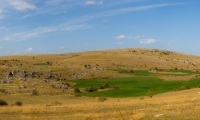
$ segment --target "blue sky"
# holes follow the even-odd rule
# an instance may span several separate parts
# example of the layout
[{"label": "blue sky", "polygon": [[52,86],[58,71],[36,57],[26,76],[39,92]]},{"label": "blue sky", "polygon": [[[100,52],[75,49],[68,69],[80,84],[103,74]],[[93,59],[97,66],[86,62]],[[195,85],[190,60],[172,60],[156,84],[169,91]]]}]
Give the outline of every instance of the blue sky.
[{"label": "blue sky", "polygon": [[121,48],[152,48],[177,51],[191,54],[200,55],[200,1],[198,0],[0,0],[0,55],[27,54],[65,53],[81,51],[98,50]]}]

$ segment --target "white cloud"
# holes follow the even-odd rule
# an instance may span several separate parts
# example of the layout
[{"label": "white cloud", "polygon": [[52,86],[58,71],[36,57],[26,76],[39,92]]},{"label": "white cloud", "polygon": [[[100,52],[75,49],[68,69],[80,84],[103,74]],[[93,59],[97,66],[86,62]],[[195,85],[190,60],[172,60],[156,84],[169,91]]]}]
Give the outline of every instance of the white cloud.
[{"label": "white cloud", "polygon": [[140,42],[140,44],[153,44],[157,42],[157,40],[153,39],[141,39]]},{"label": "white cloud", "polygon": [[155,39],[146,39],[145,37],[145,39],[140,36],[136,35],[138,36],[128,36],[121,34],[123,35],[116,36],[116,39],[125,39],[134,40],[138,40],[140,44],[152,44],[157,43],[157,40]]},{"label": "white cloud", "polygon": [[8,3],[15,9],[21,11],[32,10],[36,9],[36,6],[30,3],[26,0],[7,0]]},{"label": "white cloud", "polygon": [[31,47],[27,49],[26,48],[26,52],[32,52],[33,50],[33,48]]},{"label": "white cloud", "polygon": [[104,4],[103,1],[90,0],[88,0],[84,3],[87,5],[100,5]]},{"label": "white cloud", "polygon": [[120,35],[115,37],[118,39],[126,39],[128,37],[124,35]]},{"label": "white cloud", "polygon": [[[24,31],[20,32],[11,33],[7,33],[4,35],[0,36],[0,41],[21,41],[30,39],[47,33],[61,31],[62,31],[81,30],[91,28],[90,26],[83,24],[94,19],[97,19],[101,17],[114,16],[114,15],[123,14],[130,12],[132,12],[142,10],[147,10],[155,8],[169,6],[175,4],[158,4],[156,5],[140,6],[136,7],[132,7],[120,9],[110,10],[103,12],[102,12],[95,14],[91,14],[76,18],[71,20],[67,22],[61,23],[60,25],[50,26],[43,26],[29,30]],[[15,8],[19,10],[25,10],[36,9],[36,6],[35,6],[27,1],[29,0],[6,0],[8,1],[14,5],[15,5]],[[120,35],[122,36],[118,36],[118,39],[141,39],[140,36],[126,36]],[[54,0],[53,4],[54,3],[56,3],[61,4],[63,0]],[[85,1],[92,1],[94,2],[92,3],[101,3],[101,1],[89,0]],[[23,4],[18,4],[21,2]],[[91,4],[92,2],[87,2]],[[72,0],[68,0],[70,1]],[[1,13],[0,15],[1,17]]]},{"label": "white cloud", "polygon": [[140,36],[128,36],[121,34],[123,35],[116,36],[117,39],[136,39],[134,40],[140,39]]}]

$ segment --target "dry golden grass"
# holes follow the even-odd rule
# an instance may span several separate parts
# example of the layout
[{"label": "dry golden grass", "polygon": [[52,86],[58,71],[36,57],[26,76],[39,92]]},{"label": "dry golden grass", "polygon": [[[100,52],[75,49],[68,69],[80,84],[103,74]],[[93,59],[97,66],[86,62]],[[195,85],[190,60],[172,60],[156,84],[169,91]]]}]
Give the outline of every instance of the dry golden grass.
[{"label": "dry golden grass", "polygon": [[[200,89],[193,89],[177,92],[173,92],[157,95],[152,98],[147,97],[131,98],[109,98],[105,101],[101,102],[96,98],[89,98],[85,97],[75,98],[65,94],[52,96],[30,96],[22,94],[16,94],[6,95],[0,93],[0,99],[6,100],[10,105],[5,107],[0,107],[0,120],[74,120],[108,120],[106,119],[115,120],[148,120],[155,119],[160,120],[164,119],[169,120],[184,120],[188,119],[197,120],[200,118],[199,110],[200,111],[199,105],[200,101]],[[28,55],[6,56],[0,57],[0,68],[1,72],[0,77],[4,77],[8,71],[20,69],[30,71],[46,72],[51,71],[61,74],[68,79],[70,79],[68,75],[79,72],[87,71],[87,75],[77,78],[80,79],[89,79],[107,77],[127,77],[130,75],[122,74],[109,69],[121,69],[132,70],[130,69],[139,70],[149,70],[153,68],[166,69],[173,69],[175,68],[187,70],[199,70],[200,64],[199,57],[190,55],[166,51],[160,51],[152,49],[143,49],[135,48],[133,49],[124,49],[101,51],[96,51],[81,53],[77,53],[53,55]],[[166,76],[164,75],[160,77],[166,80],[175,80],[179,79],[183,80],[187,80],[196,76]],[[93,67],[98,65],[103,71],[84,70],[84,64],[91,64]],[[48,62],[52,62],[52,66],[38,66],[33,64],[41,63],[45,63]],[[23,106],[20,107],[11,105],[18,101],[23,101]],[[54,89],[50,88],[46,90],[50,90],[54,91]],[[7,60],[7,63],[2,61]],[[12,61],[14,60],[20,60],[18,61]]]},{"label": "dry golden grass", "polygon": [[[9,103],[13,101],[13,97],[16,101],[17,98],[22,99],[24,104],[22,107],[14,106],[0,107],[0,120],[42,120],[40,119],[47,120],[53,120],[57,119],[62,120],[94,120],[92,119],[99,120],[109,119],[112,120],[140,120],[159,119],[157,120],[163,119],[170,120],[168,119],[179,120],[187,120],[185,119],[197,120],[200,116],[199,112],[200,108],[199,109],[200,97],[200,89],[191,89],[193,90],[188,90],[176,92],[171,92],[154,96],[152,98],[148,97],[132,98],[107,98],[107,100],[103,102],[99,102],[97,98],[89,98],[85,97],[77,98],[65,96],[56,96],[46,97],[42,96],[38,97],[33,97],[29,98],[28,96],[3,96]],[[56,101],[63,104],[51,104]]]},{"label": "dry golden grass", "polygon": [[181,81],[179,80],[185,81],[193,79],[191,78],[196,78],[196,75],[193,75],[181,76],[167,75],[168,76],[163,75],[161,76],[157,76],[161,79],[167,81]]}]

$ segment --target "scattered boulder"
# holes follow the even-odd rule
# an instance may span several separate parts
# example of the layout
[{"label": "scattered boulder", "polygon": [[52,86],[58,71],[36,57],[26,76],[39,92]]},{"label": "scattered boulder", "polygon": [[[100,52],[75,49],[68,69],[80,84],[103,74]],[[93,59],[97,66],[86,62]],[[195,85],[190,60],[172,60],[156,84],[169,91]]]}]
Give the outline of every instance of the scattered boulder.
[{"label": "scattered boulder", "polygon": [[53,79],[54,77],[54,75],[50,72],[45,75],[45,79]]}]

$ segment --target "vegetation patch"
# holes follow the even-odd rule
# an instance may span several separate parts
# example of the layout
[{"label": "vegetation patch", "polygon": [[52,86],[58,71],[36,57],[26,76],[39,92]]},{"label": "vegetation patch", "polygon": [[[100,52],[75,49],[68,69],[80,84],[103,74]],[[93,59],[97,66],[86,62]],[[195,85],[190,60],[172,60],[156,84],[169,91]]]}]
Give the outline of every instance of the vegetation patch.
[{"label": "vegetation patch", "polygon": [[7,106],[9,104],[4,100],[0,99],[0,106]]},{"label": "vegetation patch", "polygon": [[[76,86],[74,87],[82,88],[86,88],[88,92],[84,93],[82,93],[82,95],[87,96],[107,97],[118,97],[116,98],[125,97],[129,97],[146,96],[146,95],[151,97],[151,96],[162,93],[171,91],[178,90],[184,86],[188,86],[191,88],[199,87],[198,85],[200,84],[200,80],[199,78],[195,78],[188,81],[164,81],[158,78],[154,77],[134,77],[130,78],[114,78],[106,80],[84,80],[70,81],[76,83]],[[109,84],[111,86],[117,86],[121,89],[114,89],[106,91],[100,91],[96,92],[98,87],[105,83]],[[187,88],[189,87],[185,87],[185,89]],[[152,95],[149,94],[152,93]]]},{"label": "vegetation patch", "polygon": [[80,89],[78,88],[74,88],[74,93],[81,93]]},{"label": "vegetation patch", "polygon": [[147,70],[113,70],[123,74],[131,74],[137,76],[148,76],[152,74]]},{"label": "vegetation patch", "polygon": [[35,65],[38,66],[36,65],[41,66],[50,66],[52,64],[49,62],[45,62],[47,63],[36,63],[32,65]]},{"label": "vegetation patch", "polygon": [[16,100],[15,105],[20,106],[22,106],[23,105],[21,101],[17,101]]}]

